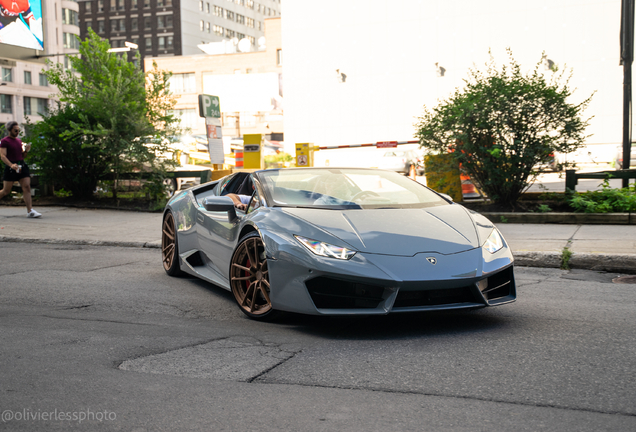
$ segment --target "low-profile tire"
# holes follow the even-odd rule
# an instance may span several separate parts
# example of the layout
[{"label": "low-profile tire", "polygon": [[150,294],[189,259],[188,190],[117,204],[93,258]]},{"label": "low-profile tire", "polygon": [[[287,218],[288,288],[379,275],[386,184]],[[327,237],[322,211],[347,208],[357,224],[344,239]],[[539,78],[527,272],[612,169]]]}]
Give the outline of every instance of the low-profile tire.
[{"label": "low-profile tire", "polygon": [[230,283],[233,296],[240,310],[251,319],[263,321],[270,321],[280,316],[280,312],[274,310],[271,303],[269,277],[265,247],[260,235],[255,232],[250,232],[242,238],[233,254],[230,266]]},{"label": "low-profile tire", "polygon": [[179,261],[178,240],[176,232],[176,224],[172,211],[167,211],[164,216],[162,227],[162,242],[161,246],[163,267],[167,274],[171,276],[179,276],[183,274],[180,268]]}]

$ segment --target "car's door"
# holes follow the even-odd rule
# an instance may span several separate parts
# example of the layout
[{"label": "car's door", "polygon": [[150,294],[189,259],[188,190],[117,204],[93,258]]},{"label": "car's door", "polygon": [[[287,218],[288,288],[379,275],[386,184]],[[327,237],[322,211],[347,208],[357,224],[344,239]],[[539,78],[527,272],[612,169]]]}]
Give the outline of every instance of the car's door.
[{"label": "car's door", "polygon": [[[247,213],[252,211],[253,206],[250,202],[250,206],[245,210],[234,209],[230,211],[208,211],[202,206],[198,207],[197,220],[197,234],[200,247],[202,252],[208,260],[208,267],[214,270],[223,280],[227,282],[229,277],[229,267],[232,255],[238,239],[240,224]],[[219,189],[218,194],[222,196],[226,189],[237,183],[234,179],[229,179]]]}]

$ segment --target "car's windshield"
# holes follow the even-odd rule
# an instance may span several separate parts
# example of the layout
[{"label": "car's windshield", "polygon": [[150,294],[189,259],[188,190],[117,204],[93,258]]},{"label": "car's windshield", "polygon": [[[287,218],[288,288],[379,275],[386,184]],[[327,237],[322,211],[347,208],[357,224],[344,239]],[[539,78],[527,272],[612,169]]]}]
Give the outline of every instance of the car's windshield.
[{"label": "car's windshield", "polygon": [[421,208],[448,204],[443,198],[424,186],[397,173],[381,170],[346,168],[320,169],[304,168],[263,171],[259,172],[258,176],[264,189],[269,205],[286,207],[345,208]]}]

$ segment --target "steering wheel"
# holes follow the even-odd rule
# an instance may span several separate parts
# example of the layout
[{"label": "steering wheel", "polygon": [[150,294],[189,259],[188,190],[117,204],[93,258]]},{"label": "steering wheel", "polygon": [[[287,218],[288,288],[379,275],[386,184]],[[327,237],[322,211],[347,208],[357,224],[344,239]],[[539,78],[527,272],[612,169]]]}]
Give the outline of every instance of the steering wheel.
[{"label": "steering wheel", "polygon": [[365,190],[359,192],[353,196],[353,197],[349,200],[354,202],[361,201],[369,197],[379,197],[381,196],[377,193],[372,191]]}]

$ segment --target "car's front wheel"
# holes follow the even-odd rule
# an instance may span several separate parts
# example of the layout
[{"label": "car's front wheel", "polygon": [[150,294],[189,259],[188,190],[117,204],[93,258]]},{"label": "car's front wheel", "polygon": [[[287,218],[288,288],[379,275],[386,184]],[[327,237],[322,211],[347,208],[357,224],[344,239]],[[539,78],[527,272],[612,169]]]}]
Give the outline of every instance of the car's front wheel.
[{"label": "car's front wheel", "polygon": [[242,238],[232,257],[230,272],[230,282],[233,295],[241,311],[251,318],[258,320],[271,320],[279,314],[272,307],[270,296],[271,290],[269,280],[269,274],[264,244],[258,233],[252,232]]},{"label": "car's front wheel", "polygon": [[178,276],[182,274],[182,272],[179,266],[178,243],[175,220],[172,212],[168,210],[164,216],[162,228],[162,246],[161,244],[163,267],[167,274],[171,276]]}]

